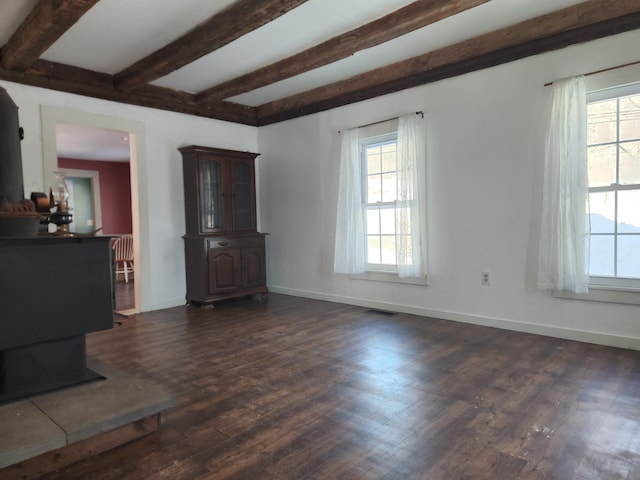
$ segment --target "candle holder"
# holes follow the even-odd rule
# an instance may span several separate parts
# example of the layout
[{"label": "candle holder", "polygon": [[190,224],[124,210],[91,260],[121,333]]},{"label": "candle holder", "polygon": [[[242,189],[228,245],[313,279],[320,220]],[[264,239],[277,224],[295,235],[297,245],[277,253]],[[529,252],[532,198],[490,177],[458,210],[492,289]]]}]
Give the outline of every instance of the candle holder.
[{"label": "candle holder", "polygon": [[54,172],[56,176],[56,182],[54,187],[50,188],[49,199],[50,206],[49,221],[57,226],[56,235],[69,236],[74,235],[69,230],[69,224],[72,223],[73,216],[70,212],[69,203],[69,191],[65,179],[65,172]]}]

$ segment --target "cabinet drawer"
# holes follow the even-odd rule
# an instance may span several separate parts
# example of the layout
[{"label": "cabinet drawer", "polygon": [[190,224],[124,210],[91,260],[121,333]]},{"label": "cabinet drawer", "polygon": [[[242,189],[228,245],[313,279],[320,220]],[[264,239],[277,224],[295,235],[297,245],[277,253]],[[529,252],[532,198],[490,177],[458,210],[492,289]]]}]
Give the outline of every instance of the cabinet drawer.
[{"label": "cabinet drawer", "polygon": [[245,247],[255,248],[256,247],[263,247],[264,245],[264,237],[262,236],[256,236],[254,237],[245,237],[238,239],[239,241],[239,245],[244,248]]},{"label": "cabinet drawer", "polygon": [[237,239],[225,238],[207,238],[207,249],[222,248],[238,248]]},{"label": "cabinet drawer", "polygon": [[264,236],[249,236],[247,237],[232,237],[226,238],[222,237],[210,238],[207,239],[207,249],[222,248],[243,248],[260,247],[264,246]]}]

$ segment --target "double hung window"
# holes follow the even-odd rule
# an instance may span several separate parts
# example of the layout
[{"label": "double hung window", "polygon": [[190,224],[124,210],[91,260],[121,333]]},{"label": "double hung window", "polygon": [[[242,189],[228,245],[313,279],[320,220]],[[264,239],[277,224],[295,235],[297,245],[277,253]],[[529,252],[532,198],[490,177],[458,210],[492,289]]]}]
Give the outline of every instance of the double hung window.
[{"label": "double hung window", "polygon": [[[556,296],[621,303],[640,304],[640,152],[640,83],[629,83],[622,87],[609,88],[605,85],[587,94],[584,76],[554,82],[553,97],[545,157],[545,174],[539,257],[538,286],[554,290]],[[608,79],[601,77],[594,80],[590,86],[600,85]]]},{"label": "double hung window", "polygon": [[[363,201],[366,211],[365,219],[366,253],[366,263],[368,271],[397,271],[397,259],[398,233],[396,228],[399,215],[398,208],[402,207],[398,199],[397,140],[397,135],[394,133],[383,136],[361,140],[361,148],[363,179]],[[410,208],[406,203],[402,206]]]},{"label": "double hung window", "polygon": [[628,86],[615,88],[587,94],[588,103],[587,118],[588,125],[587,144],[589,191],[590,246],[589,264],[590,284],[602,286],[640,288],[640,83]]},{"label": "double hung window", "polygon": [[366,272],[382,272],[395,274],[397,278],[422,279],[420,283],[426,280],[426,176],[424,123],[420,115],[410,114],[397,119],[397,127],[380,131],[384,125],[376,124],[375,132],[370,128],[352,129],[344,132],[342,143],[336,229],[334,269],[335,273],[362,274]]}]

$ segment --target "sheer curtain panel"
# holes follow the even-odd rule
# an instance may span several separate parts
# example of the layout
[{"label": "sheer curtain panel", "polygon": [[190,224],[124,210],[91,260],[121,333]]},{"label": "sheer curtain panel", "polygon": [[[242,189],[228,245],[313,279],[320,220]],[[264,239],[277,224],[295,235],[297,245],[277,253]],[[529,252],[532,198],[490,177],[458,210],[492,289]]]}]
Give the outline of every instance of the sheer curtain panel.
[{"label": "sheer curtain panel", "polygon": [[589,280],[588,261],[589,224],[587,218],[588,208],[587,123],[587,109],[585,80],[582,76],[553,82],[551,114],[546,142],[542,215],[538,269],[538,286],[543,289],[562,290],[578,293],[587,293]]},{"label": "sheer curtain panel", "polygon": [[363,205],[361,167],[358,128],[345,131],[342,136],[342,140],[336,226],[334,268],[334,273],[356,274],[365,272],[366,268],[364,224],[364,212]]},{"label": "sheer curtain panel", "polygon": [[397,239],[397,255],[398,275],[402,278],[426,278],[427,240],[426,201],[426,138],[423,119],[421,115],[412,113],[399,118],[397,149],[397,158],[399,175],[398,182],[398,200],[400,207],[398,212],[396,225]]}]

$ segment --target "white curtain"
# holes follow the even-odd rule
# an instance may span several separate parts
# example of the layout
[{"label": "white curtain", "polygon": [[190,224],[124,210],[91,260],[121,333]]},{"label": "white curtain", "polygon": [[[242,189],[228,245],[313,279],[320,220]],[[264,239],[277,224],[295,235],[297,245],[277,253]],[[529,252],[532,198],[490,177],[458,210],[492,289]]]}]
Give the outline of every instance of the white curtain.
[{"label": "white curtain", "polygon": [[539,259],[538,286],[543,289],[563,290],[578,293],[587,293],[589,280],[588,269],[589,234],[588,209],[587,130],[587,110],[585,77],[575,77],[554,82],[551,114],[545,152],[543,201]]},{"label": "white curtain", "polygon": [[356,274],[365,272],[366,259],[365,254],[364,213],[363,205],[362,188],[361,164],[359,147],[358,128],[345,131],[342,137],[336,230],[335,243],[334,272]]},{"label": "white curtain", "polygon": [[426,204],[426,138],[423,119],[421,115],[412,113],[399,118],[397,146],[397,165],[399,173],[398,184],[398,199],[399,207],[396,226],[397,240],[397,260],[399,277],[408,277],[417,278],[426,277],[427,253]]}]

